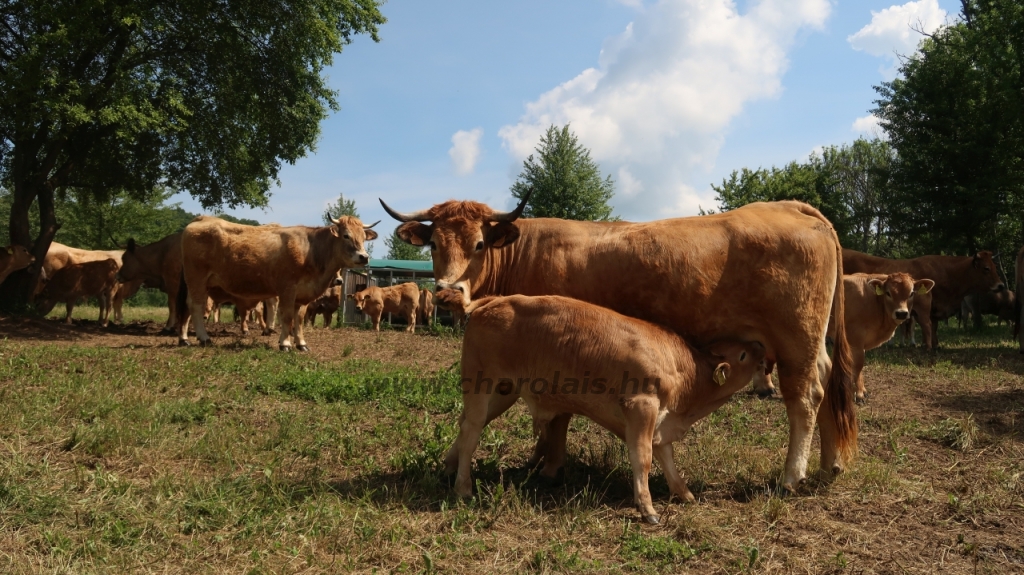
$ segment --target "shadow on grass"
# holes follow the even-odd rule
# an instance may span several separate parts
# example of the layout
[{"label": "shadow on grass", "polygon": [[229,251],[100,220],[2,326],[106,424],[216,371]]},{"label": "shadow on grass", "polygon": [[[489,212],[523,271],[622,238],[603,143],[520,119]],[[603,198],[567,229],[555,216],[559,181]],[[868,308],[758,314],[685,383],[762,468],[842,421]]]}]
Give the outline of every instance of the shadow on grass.
[{"label": "shadow on grass", "polygon": [[1009,389],[997,391],[983,391],[946,394],[931,398],[933,403],[944,411],[952,415],[963,416],[971,415],[980,430],[992,436],[1008,438],[1017,441],[1024,440],[1024,422],[1022,416],[1024,412],[1024,389]]}]

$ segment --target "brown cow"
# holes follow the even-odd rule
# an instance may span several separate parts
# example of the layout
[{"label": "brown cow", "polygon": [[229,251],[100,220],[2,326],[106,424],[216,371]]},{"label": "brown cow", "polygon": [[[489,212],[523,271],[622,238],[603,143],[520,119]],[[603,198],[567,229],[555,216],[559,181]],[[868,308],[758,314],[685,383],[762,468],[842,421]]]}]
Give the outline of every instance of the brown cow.
[{"label": "brown cow", "polygon": [[845,273],[882,273],[904,272],[915,278],[930,278],[936,283],[932,293],[932,304],[929,313],[917,313],[924,335],[925,345],[932,349],[937,348],[937,322],[952,316],[959,310],[961,300],[969,293],[984,290],[1000,291],[1006,287],[998,274],[990,251],[981,251],[973,256],[951,256],[929,255],[911,259],[895,260],[873,256],[852,250],[843,249],[843,264]]},{"label": "brown cow", "polygon": [[[123,264],[123,250],[85,250],[64,245],[57,242],[52,242],[47,252],[43,265],[43,271],[36,289],[37,294],[43,289],[43,282],[48,278],[52,278],[57,271],[70,264],[81,263],[111,259],[115,261],[119,271]],[[114,295],[111,302],[115,322],[123,322],[122,308],[124,300],[136,293],[143,283],[139,282],[117,279],[118,282],[129,284],[123,287],[119,286]]]},{"label": "brown cow", "polygon": [[48,314],[58,302],[65,302],[66,306],[65,323],[70,324],[73,308],[80,299],[86,297],[98,297],[100,312],[98,321],[103,327],[107,326],[113,298],[119,285],[115,278],[118,268],[117,262],[110,258],[82,263],[74,263],[63,266],[49,278],[36,298],[36,306],[43,315]]},{"label": "brown cow", "polygon": [[416,283],[409,282],[384,288],[372,286],[348,296],[354,301],[357,309],[371,318],[375,332],[379,330],[381,318],[383,313],[401,314],[406,318],[407,324],[406,332],[414,332],[419,304],[419,289]]},{"label": "brown cow", "polygon": [[3,283],[10,274],[14,272],[25,268],[35,262],[35,258],[27,249],[20,245],[14,244],[6,247],[6,250],[0,250],[0,283]]},{"label": "brown cow", "polygon": [[[278,296],[281,323],[279,349],[290,350],[294,339],[296,350],[309,351],[302,332],[305,306],[323,293],[341,268],[363,266],[370,260],[362,243],[376,238],[378,234],[354,217],[342,216],[327,227],[246,226],[207,216],[199,216],[182,231],[183,277],[185,284],[178,293],[179,343],[188,346],[187,329],[189,313],[194,320],[197,338],[203,345],[211,342],[201,315],[207,296],[232,298],[241,309],[252,309],[259,301]],[[192,304],[187,305],[190,291]]]},{"label": "brown cow", "polygon": [[147,286],[159,289],[168,295],[169,317],[161,333],[173,333],[177,323],[176,305],[182,270],[181,231],[144,246],[138,246],[133,238],[129,239],[122,260],[122,266],[118,273],[118,280],[124,283],[143,279]]},{"label": "brown cow", "polygon": [[972,293],[965,296],[961,304],[957,326],[962,327],[971,317],[975,329],[980,329],[983,325],[983,315],[996,315],[999,326],[1004,320],[1011,324],[1014,320],[1016,313],[1016,297],[1013,291],[1006,289],[997,292],[985,291]]},{"label": "brown cow", "polygon": [[[695,351],[675,332],[589,303],[558,296],[511,296],[476,300],[466,309],[471,315],[463,342],[461,365],[464,409],[459,419],[459,436],[445,460],[447,472],[457,472],[454,491],[463,497],[472,495],[471,462],[483,427],[500,412],[494,407],[522,395],[532,414],[542,444],[551,421],[569,414],[585,415],[625,440],[632,469],[635,503],[646,522],[659,523],[647,483],[653,455],[660,463],[672,493],[687,502],[695,499],[674,466],[673,446],[695,422],[717,409],[748,382],[766,352],[759,342],[717,342],[704,353]],[[560,462],[547,461],[545,465],[560,466]]]},{"label": "brown cow", "polygon": [[[792,491],[804,480],[815,421],[818,417],[822,439],[821,467],[836,473],[855,451],[857,430],[849,352],[843,328],[831,360],[824,342],[829,313],[843,317],[842,262],[839,240],[827,219],[811,206],[793,201],[751,204],[722,214],[639,223],[570,221],[554,219],[518,219],[525,206],[526,197],[513,213],[498,213],[482,203],[452,200],[413,214],[400,214],[381,202],[391,216],[405,223],[397,228],[398,237],[416,246],[430,245],[438,290],[457,289],[466,302],[489,295],[564,295],[606,307],[626,315],[666,325],[700,347],[722,340],[759,341],[765,345],[767,359],[779,362],[782,388],[791,426],[783,486]],[[551,431],[552,446],[563,450],[566,421],[556,420],[559,429]]]},{"label": "brown cow", "polygon": [[322,315],[324,319],[324,327],[330,327],[332,319],[334,314],[341,306],[343,298],[343,279],[340,270],[331,285],[324,293],[308,305],[306,309],[305,319],[312,328],[314,326],[317,315]]},{"label": "brown cow", "polygon": [[419,311],[420,322],[424,325],[429,325],[433,323],[434,306],[433,299],[433,293],[429,290],[425,288],[420,290]]}]

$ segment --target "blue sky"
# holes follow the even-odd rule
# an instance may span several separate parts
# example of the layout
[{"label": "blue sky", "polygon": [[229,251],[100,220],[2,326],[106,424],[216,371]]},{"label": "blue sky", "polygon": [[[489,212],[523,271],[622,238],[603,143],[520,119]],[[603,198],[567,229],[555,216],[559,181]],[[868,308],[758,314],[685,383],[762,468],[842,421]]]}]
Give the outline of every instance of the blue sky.
[{"label": "blue sky", "polygon": [[[391,0],[381,8],[389,21],[382,27],[379,45],[361,36],[338,57],[328,74],[342,109],[325,120],[316,152],[283,169],[267,210],[232,210],[228,212],[268,223],[319,225],[324,207],[341,193],[354,200],[364,221],[384,220],[379,229],[386,234],[395,226],[376,202],[379,196],[398,210],[420,209],[449,198],[479,200],[502,210],[513,205],[508,189],[544,126],[569,122],[604,170],[616,180],[615,211],[626,219],[639,221],[697,213],[697,206],[714,207],[712,185],[737,168],[779,165],[805,157],[817,147],[850,142],[872,126],[868,115],[876,96],[872,86],[895,75],[894,53],[911,53],[919,37],[907,24],[930,30],[957,13],[958,1],[793,0],[581,0],[496,2]],[[177,197],[186,209],[199,212],[199,205],[184,195]]]}]

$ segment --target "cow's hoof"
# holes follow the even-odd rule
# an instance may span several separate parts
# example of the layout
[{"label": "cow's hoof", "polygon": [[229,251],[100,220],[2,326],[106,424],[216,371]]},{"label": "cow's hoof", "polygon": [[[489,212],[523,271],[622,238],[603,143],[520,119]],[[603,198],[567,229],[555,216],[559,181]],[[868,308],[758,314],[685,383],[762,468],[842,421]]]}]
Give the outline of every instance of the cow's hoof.
[{"label": "cow's hoof", "polygon": [[281,345],[279,347],[280,351],[290,352],[292,350],[291,346]]},{"label": "cow's hoof", "polygon": [[660,524],[660,517],[657,515],[643,515],[643,520],[647,523],[651,525],[656,525]]},{"label": "cow's hoof", "polygon": [[777,391],[773,388],[765,390],[755,390],[755,394],[761,399],[768,399],[777,396]]},{"label": "cow's hoof", "polygon": [[299,344],[301,345],[296,346],[296,350],[302,352],[309,352],[310,350],[308,346],[304,344]]},{"label": "cow's hoof", "polygon": [[202,347],[209,347],[213,346],[211,338],[206,340],[199,340],[199,345]]},{"label": "cow's hoof", "polygon": [[241,332],[243,336],[248,336],[249,334],[249,330],[242,330],[242,332]]},{"label": "cow's hoof", "polygon": [[178,345],[182,347],[187,347],[191,346],[191,343],[187,340],[185,340],[179,339]]}]

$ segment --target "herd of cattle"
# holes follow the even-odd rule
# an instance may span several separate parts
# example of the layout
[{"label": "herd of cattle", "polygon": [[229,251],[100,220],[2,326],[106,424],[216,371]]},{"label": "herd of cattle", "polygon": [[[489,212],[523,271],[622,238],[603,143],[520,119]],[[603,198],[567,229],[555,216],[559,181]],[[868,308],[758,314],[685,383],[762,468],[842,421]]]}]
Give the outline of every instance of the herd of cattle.
[{"label": "herd of cattle", "polygon": [[[793,492],[805,478],[814,424],[820,427],[822,470],[838,474],[857,451],[856,402],[865,401],[864,351],[880,346],[914,318],[921,324],[926,346],[937,347],[937,322],[961,313],[964,318],[992,312],[1020,324],[1019,305],[1000,278],[991,253],[892,260],[843,249],[829,221],[812,206],[792,201],[753,204],[722,214],[639,223],[520,219],[526,199],[512,212],[497,212],[482,203],[452,200],[415,213],[398,213],[382,202],[384,209],[402,224],[395,231],[403,241],[432,250],[436,293],[409,283],[383,288],[370,286],[350,296],[378,329],[382,313],[402,314],[412,332],[419,317],[428,322],[435,303],[467,318],[461,362],[464,406],[457,439],[444,460],[459,495],[471,495],[470,465],[483,427],[522,398],[532,413],[537,441],[530,463],[552,478],[563,465],[570,417],[586,415],[626,441],[634,474],[634,499],[646,521],[658,522],[646,483],[653,457],[659,459],[673,494],[688,502],[694,499],[674,466],[673,445],[692,426],[752,380],[760,393],[777,393],[769,375],[777,367],[779,388],[790,422],[783,487]],[[378,235],[355,217],[341,216],[326,227],[245,226],[201,215],[180,232],[143,247],[130,240],[124,251],[86,251],[53,243],[42,265],[35,303],[46,314],[59,301],[67,304],[68,321],[75,302],[86,295],[99,297],[101,323],[143,284],[168,293],[169,316],[165,328],[187,346],[190,322],[201,344],[211,343],[204,321],[220,302],[234,302],[244,322],[252,316],[268,335],[280,321],[280,349],[308,350],[302,325],[319,314],[329,324],[343,297],[339,271],[368,264],[364,243]],[[14,245],[0,256],[0,280],[34,261],[25,249]],[[1024,248],[1017,258],[1017,289],[1024,287]]]}]

